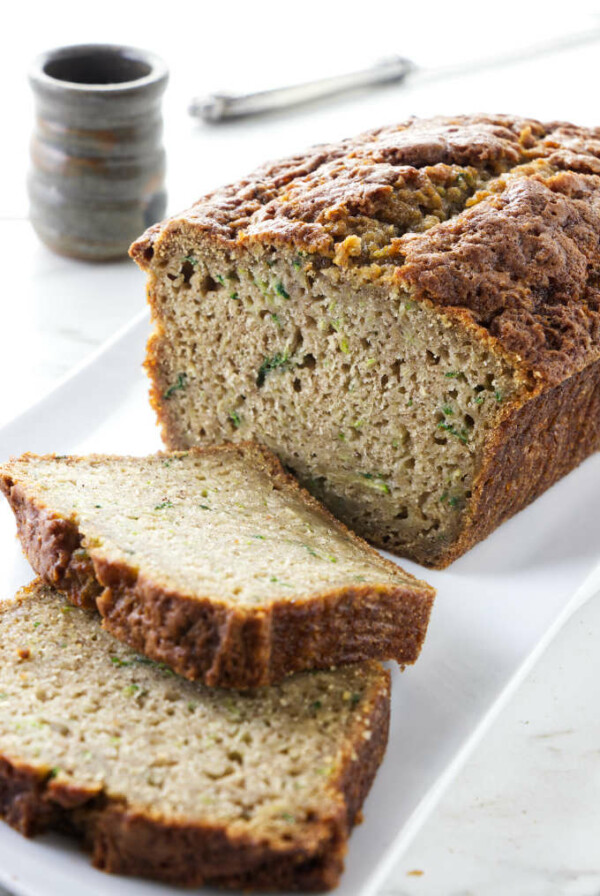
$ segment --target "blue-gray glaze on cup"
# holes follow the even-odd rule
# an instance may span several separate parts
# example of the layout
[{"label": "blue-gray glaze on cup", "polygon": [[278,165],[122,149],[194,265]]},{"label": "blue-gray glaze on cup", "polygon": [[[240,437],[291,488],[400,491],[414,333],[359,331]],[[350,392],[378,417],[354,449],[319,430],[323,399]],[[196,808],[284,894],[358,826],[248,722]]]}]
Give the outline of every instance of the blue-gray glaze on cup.
[{"label": "blue-gray glaze on cup", "polygon": [[132,241],[149,226],[164,217],[166,208],[165,175],[165,154],[162,144],[161,100],[169,76],[165,64],[154,54],[134,48],[109,45],[79,45],[52,50],[38,57],[30,68],[29,77],[35,98],[36,124],[31,143],[31,166],[28,181],[31,221],[40,239],[53,250],[72,257],[94,260],[106,260],[125,256]]}]

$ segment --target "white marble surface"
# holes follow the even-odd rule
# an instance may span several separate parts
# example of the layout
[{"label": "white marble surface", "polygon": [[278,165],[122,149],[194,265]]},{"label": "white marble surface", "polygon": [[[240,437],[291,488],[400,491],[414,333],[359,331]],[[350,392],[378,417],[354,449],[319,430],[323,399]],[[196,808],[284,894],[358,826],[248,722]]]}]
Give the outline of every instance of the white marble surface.
[{"label": "white marble surface", "polygon": [[598,711],[600,660],[600,595],[572,617],[485,737],[391,875],[380,896],[547,896],[598,896],[600,889],[600,719]]},{"label": "white marble surface", "polygon": [[[23,73],[32,54],[49,46],[90,40],[135,43],[162,52],[174,72],[165,110],[171,209],[187,204],[201,192],[244,173],[253,163],[305,145],[406,116],[482,109],[520,112],[544,118],[570,118],[587,124],[600,124],[596,93],[600,65],[600,41],[545,57],[527,59],[509,69],[491,69],[458,78],[416,82],[411,89],[390,89],[310,111],[212,130],[193,124],[184,113],[191,92],[277,83],[342,69],[399,50],[431,64],[456,62],[456,46],[473,57],[516,41],[523,47],[536,40],[568,34],[563,20],[524,7],[508,3],[489,29],[479,19],[480,6],[449,8],[407,11],[395,3],[378,5],[376,17],[310,2],[288,19],[282,4],[256,3],[235,13],[223,4],[208,10],[197,4],[180,3],[173,18],[159,20],[149,3],[141,10],[108,0],[92,24],[82,21],[81,4],[58,2],[32,15],[31,7],[12,8],[11,35],[0,60],[4,121],[10,121],[10,137],[0,147],[4,180],[0,202],[0,242],[3,266],[3,343],[0,358],[0,425],[33,401],[143,307],[143,277],[128,263],[94,266],[58,258],[39,245],[30,231],[24,185],[32,111]],[[393,872],[381,896],[596,896],[600,893],[600,598],[593,600],[568,624],[489,732]],[[585,18],[586,4],[570,4],[572,29],[597,27],[600,19]]]}]

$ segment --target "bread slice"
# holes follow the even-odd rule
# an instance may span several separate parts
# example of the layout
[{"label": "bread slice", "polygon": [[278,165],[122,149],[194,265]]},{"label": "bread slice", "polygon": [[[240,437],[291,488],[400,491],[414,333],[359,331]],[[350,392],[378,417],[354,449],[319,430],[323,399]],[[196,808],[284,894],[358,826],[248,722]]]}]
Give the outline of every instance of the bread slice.
[{"label": "bread slice", "polygon": [[403,664],[414,662],[423,643],[434,591],[382,557],[333,518],[288,475],[270,452],[252,444],[141,458],[95,456],[69,457],[25,455],[0,467],[0,484],[16,515],[22,545],[36,572],[77,604],[100,609],[106,629],[138,651],[169,666],[182,675],[214,686],[245,687],[269,684],[292,672],[371,659],[394,659]]},{"label": "bread slice", "polygon": [[202,198],[188,210],[152,228],[131,247],[131,255],[148,274],[148,294],[155,326],[147,356],[153,399],[168,447],[180,450],[196,444],[254,439],[267,445],[334,514],[372,543],[431,566],[444,567],[600,447],[600,303],[597,272],[600,266],[600,131],[557,122],[547,124],[506,115],[478,115],[405,121],[266,165],[242,180]]},{"label": "bread slice", "polygon": [[210,881],[223,886],[316,890],[334,887],[342,870],[347,838],[385,751],[389,718],[389,675],[376,663],[349,666],[339,670],[297,675],[278,686],[243,692],[210,689],[182,678],[124,647],[101,628],[97,614],[71,606],[58,592],[37,580],[0,610],[0,812],[10,824],[28,836],[51,828],[78,834],[92,851],[94,864],[105,871],[149,877],[194,886]]}]

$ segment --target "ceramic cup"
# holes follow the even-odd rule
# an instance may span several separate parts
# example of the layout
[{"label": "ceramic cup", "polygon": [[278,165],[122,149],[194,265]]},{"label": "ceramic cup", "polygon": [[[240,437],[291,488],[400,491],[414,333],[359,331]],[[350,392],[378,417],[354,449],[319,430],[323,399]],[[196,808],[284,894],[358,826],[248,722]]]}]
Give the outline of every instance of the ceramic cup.
[{"label": "ceramic cup", "polygon": [[156,55],[135,48],[107,45],[80,45],[53,50],[39,56],[33,63],[29,76],[35,99],[37,118],[31,145],[31,167],[28,182],[31,219],[36,232],[45,244],[61,254],[85,259],[104,260],[124,256],[131,242],[149,226],[165,216],[166,194],[164,187],[165,155],[162,145],[161,99],[168,77],[166,66]]}]

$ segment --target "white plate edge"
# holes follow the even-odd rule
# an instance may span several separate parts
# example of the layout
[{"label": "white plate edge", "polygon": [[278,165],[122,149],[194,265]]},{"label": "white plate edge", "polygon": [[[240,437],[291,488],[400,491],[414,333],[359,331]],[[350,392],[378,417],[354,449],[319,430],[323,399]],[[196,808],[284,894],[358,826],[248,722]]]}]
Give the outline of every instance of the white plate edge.
[{"label": "white plate edge", "polygon": [[24,419],[53,398],[66,386],[95,364],[104,354],[108,352],[129,335],[149,316],[149,309],[145,307],[115,331],[115,333],[90,352],[66,373],[60,377],[39,397],[0,425],[0,436],[6,430],[18,425]]}]

